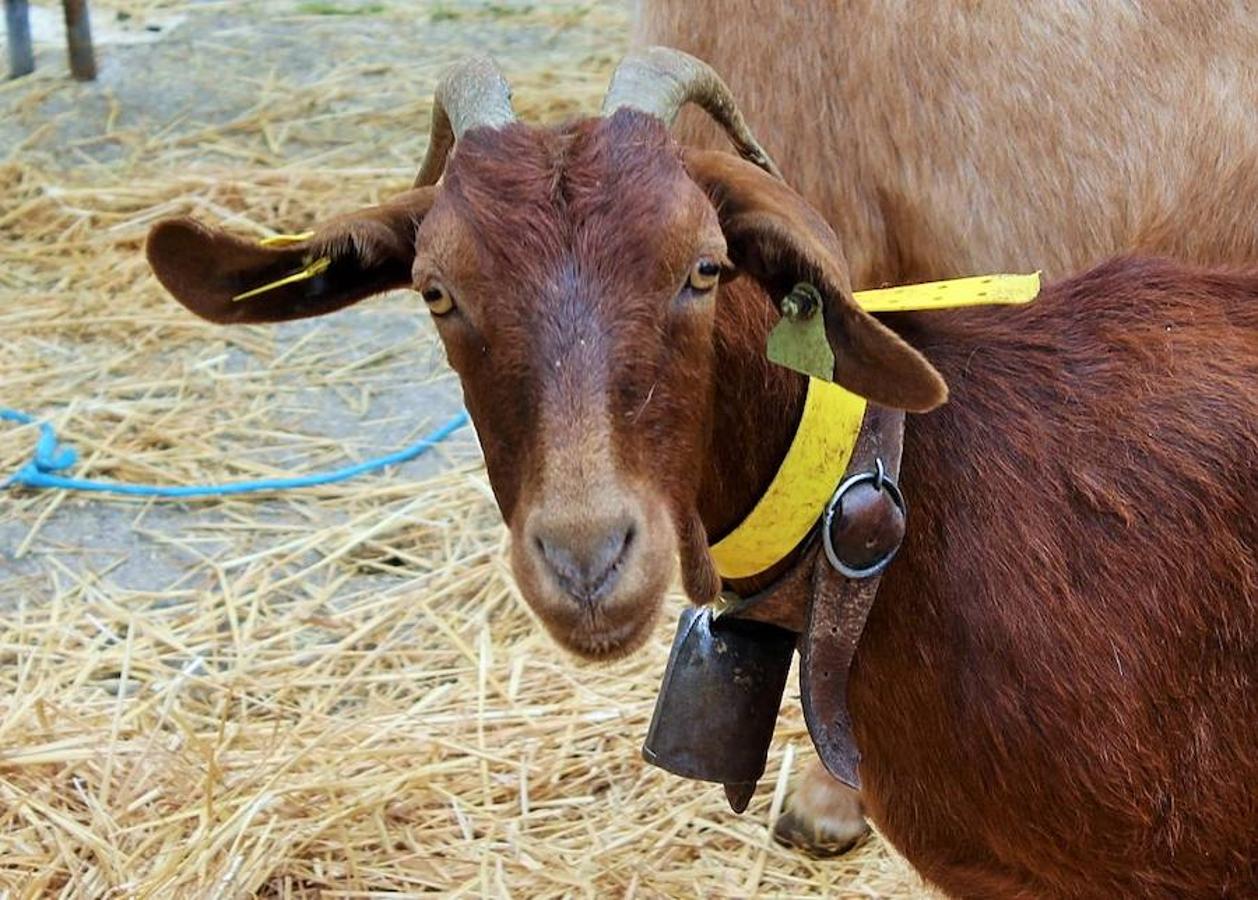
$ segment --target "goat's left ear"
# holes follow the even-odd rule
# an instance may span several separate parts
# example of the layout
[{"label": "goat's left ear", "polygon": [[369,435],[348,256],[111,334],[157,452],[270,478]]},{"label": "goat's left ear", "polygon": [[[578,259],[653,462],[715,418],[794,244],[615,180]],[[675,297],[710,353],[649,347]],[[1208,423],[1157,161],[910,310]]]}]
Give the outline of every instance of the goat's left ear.
[{"label": "goat's left ear", "polygon": [[322,315],[383,291],[410,285],[417,226],[431,207],[437,188],[427,187],[406,192],[385,203],[333,219],[305,237],[266,244],[237,237],[188,218],[163,219],[150,230],[146,247],[149,263],[161,283],[180,302],[198,316],[220,324],[270,322]]},{"label": "goat's left ear", "polygon": [[685,150],[685,165],[692,179],[706,191],[717,211],[735,268],[756,278],[777,302],[802,280],[812,283],[822,295],[825,332],[835,357],[834,382],[881,405],[917,412],[929,411],[947,401],[947,387],[939,372],[916,350],[858,306],[852,296],[846,263],[837,236],[820,215],[786,184],[728,152]]}]

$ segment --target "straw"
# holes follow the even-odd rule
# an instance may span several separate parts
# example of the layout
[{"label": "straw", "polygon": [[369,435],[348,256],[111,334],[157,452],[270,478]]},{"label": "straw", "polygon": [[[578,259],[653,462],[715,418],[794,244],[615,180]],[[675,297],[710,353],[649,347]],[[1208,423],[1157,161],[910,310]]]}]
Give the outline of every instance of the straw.
[{"label": "straw", "polygon": [[[603,667],[576,663],[546,636],[516,593],[505,560],[507,537],[469,433],[438,449],[441,465],[412,463],[392,473],[283,495],[176,502],[18,491],[0,495],[0,896],[177,897],[557,896],[922,896],[918,879],[876,839],[839,861],[814,862],[772,842],[769,829],[810,746],[791,688],[764,780],[744,816],[729,813],[719,786],[691,783],[646,766],[639,756],[680,598],[676,593],[652,643],[634,658]],[[145,267],[141,248],[148,225],[166,215],[191,214],[251,237],[294,231],[406,187],[422,154],[431,84],[457,46],[386,62],[351,60],[305,82],[256,70],[248,111],[214,122],[185,118],[145,130],[122,99],[95,132],[63,141],[56,136],[99,87],[76,86],[44,61],[34,77],[0,86],[0,113],[27,131],[0,166],[0,403],[46,419],[82,453],[76,476],[173,485],[275,477],[332,468],[417,439],[459,406],[435,336],[410,295],[400,292],[323,320],[272,328],[218,328],[198,321],[167,298]],[[594,108],[625,37],[624,9],[539,4],[505,18],[477,6],[469,14],[476,29],[535,28],[556,36],[548,49],[508,64],[521,116],[548,122]],[[35,428],[0,426],[0,474],[12,473],[30,455]],[[360,87],[373,65],[411,97],[390,107]],[[601,49],[577,52],[562,38],[592,16],[608,34]],[[183,8],[178,4],[97,1],[93,16]],[[216,66],[241,69],[228,36],[206,33]],[[295,26],[324,18],[290,7]]]}]

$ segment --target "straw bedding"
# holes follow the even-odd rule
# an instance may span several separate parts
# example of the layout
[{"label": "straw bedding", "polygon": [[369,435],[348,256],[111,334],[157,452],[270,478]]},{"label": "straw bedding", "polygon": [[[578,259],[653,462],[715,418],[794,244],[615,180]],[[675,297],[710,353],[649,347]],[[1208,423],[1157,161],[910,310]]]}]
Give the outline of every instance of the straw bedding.
[{"label": "straw bedding", "polygon": [[[771,843],[768,830],[809,747],[795,700],[789,697],[764,783],[745,816],[729,814],[718,787],[692,784],[644,766],[638,755],[673,626],[665,620],[647,652],[611,666],[578,665],[549,642],[514,591],[504,561],[505,537],[469,433],[397,473],[296,493],[179,504],[13,492],[0,497],[0,895],[165,897],[446,895],[583,896],[921,896],[910,870],[875,840],[843,860],[814,864]],[[127,129],[127,107],[108,109],[109,85],[76,87],[47,65],[32,79],[0,87],[4,117],[25,129],[0,164],[0,402],[48,417],[84,457],[75,474],[129,481],[190,484],[311,471],[397,447],[430,427],[459,401],[432,334],[408,297],[398,294],[322,322],[222,331],[195,321],[161,294],[141,259],[144,230],[159,216],[187,212],[257,235],[304,225],[403,187],[427,131],[426,103],[440,60],[386,65],[409,80],[410,102],[389,106],[354,91],[365,63],[337,64],[300,84],[250,71],[251,105],[210,124],[183,119],[165,130]],[[604,42],[571,59],[561,42],[524,50],[511,70],[522,115],[547,120],[592,108],[623,40],[624,10],[588,9]],[[562,33],[574,9],[540,4],[502,19],[468,3],[470,35],[525,24]],[[62,102],[62,117],[104,95],[100,126],[69,148],[40,117]],[[10,473],[30,454],[34,428],[0,427],[0,474]],[[96,2],[94,13],[143,15],[150,5]],[[370,127],[371,137],[347,147],[342,134]]]}]

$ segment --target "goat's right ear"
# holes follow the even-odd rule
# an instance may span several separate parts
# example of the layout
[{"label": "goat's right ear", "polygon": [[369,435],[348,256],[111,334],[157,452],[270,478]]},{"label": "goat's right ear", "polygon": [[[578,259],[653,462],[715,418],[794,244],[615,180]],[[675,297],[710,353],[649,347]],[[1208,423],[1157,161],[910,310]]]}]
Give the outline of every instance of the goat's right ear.
[{"label": "goat's right ear", "polygon": [[406,192],[385,203],[334,219],[303,238],[269,246],[237,237],[185,217],[160,221],[149,232],[146,247],[148,261],[159,281],[181,303],[198,316],[219,324],[271,322],[316,316],[337,310],[374,294],[410,284],[417,226],[431,207],[437,188],[427,187]]},{"label": "goat's right ear", "polygon": [[948,390],[940,374],[920,353],[859,306],[851,293],[846,264],[837,236],[821,216],[782,181],[743,159],[721,151],[685,150],[685,164],[690,175],[714,203],[734,266],[756,278],[776,303],[799,282],[810,282],[821,294],[825,333],[835,357],[833,381],[881,405],[916,412],[926,412],[945,402]]}]

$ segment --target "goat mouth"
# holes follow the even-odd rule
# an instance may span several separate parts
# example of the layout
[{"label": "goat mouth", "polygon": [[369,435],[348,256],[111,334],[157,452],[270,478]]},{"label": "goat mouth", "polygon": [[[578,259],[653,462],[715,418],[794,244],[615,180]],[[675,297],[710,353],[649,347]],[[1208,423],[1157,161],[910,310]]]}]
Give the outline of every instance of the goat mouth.
[{"label": "goat mouth", "polygon": [[610,661],[630,655],[646,643],[653,631],[659,616],[659,606],[655,604],[647,615],[636,615],[629,619],[615,623],[597,622],[592,618],[587,619],[562,636],[557,636],[562,643],[579,656],[592,661]]}]

